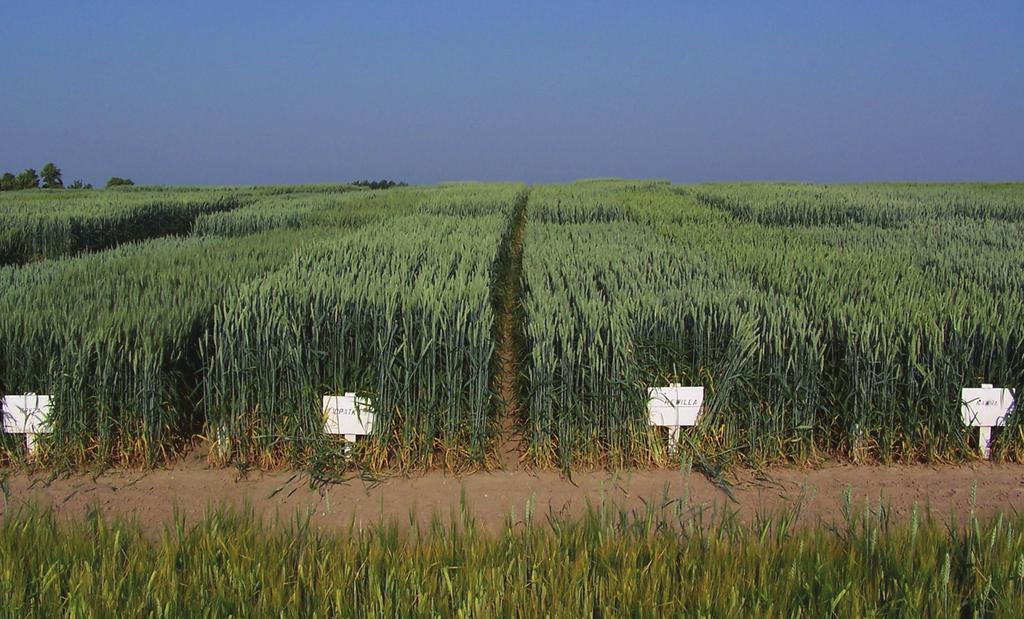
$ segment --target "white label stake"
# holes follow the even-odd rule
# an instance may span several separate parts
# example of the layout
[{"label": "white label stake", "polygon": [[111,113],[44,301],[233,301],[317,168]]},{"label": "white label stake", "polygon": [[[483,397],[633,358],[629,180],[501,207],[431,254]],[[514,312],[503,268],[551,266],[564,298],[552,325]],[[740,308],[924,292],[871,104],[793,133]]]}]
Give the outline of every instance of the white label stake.
[{"label": "white label stake", "polygon": [[979,427],[979,445],[985,458],[989,458],[991,454],[990,444],[992,427],[1004,426],[1006,418],[1014,407],[1014,400],[1009,389],[995,388],[990,384],[984,384],[979,388],[963,388],[961,409],[964,426]]},{"label": "white label stake", "polygon": [[371,434],[375,419],[371,401],[366,398],[359,398],[352,392],[348,392],[341,396],[323,396],[323,405],[324,431],[327,434],[344,435],[346,440],[351,443],[355,442],[357,436]]},{"label": "white label stake", "polygon": [[35,453],[36,441],[36,435],[50,432],[48,420],[50,412],[50,396],[30,393],[22,395],[9,395],[4,397],[0,411],[2,415],[4,432],[11,434],[25,434],[27,450],[30,456]]},{"label": "white label stake", "polygon": [[676,453],[681,426],[694,426],[699,418],[704,398],[704,387],[688,386],[684,387],[677,383],[673,383],[666,387],[660,387],[650,388],[648,401],[649,421],[651,425],[670,427],[669,450],[672,454]]}]

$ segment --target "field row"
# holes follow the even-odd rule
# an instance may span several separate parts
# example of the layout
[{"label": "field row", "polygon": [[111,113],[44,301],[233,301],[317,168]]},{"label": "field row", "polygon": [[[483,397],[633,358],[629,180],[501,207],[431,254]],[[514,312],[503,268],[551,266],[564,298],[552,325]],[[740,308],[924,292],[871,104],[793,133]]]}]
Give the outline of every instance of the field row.
[{"label": "field row", "polygon": [[637,513],[599,506],[577,520],[526,505],[525,513],[509,514],[506,525],[491,533],[465,512],[406,532],[394,521],[336,532],[322,532],[307,518],[269,525],[251,512],[212,512],[193,523],[177,517],[155,541],[144,537],[137,523],[106,519],[97,511],[85,521],[66,523],[51,512],[11,511],[0,522],[0,596],[10,616],[274,616],[301,607],[303,615],[339,617],[396,616],[435,617],[736,616],[943,617],[966,616],[1020,617],[1024,611],[1024,516],[970,517],[961,524],[944,522],[918,509],[904,523],[895,520],[888,509],[845,505],[844,518],[811,526],[799,525],[793,510],[760,517],[756,523],[742,524],[735,514],[708,515],[678,500]]},{"label": "field row", "polygon": [[[52,432],[41,441],[41,459],[76,463],[95,459],[154,462],[197,433],[215,439],[218,459],[269,466],[284,461],[333,465],[346,454],[371,467],[455,464],[492,459],[508,415],[513,415],[526,460],[539,464],[664,464],[684,457],[711,463],[833,456],[910,460],[971,457],[972,447],[960,417],[960,388],[990,383],[1019,390],[1024,382],[1024,193],[1022,185],[851,185],[758,184],[678,186],[662,182],[588,181],[568,185],[458,184],[373,191],[342,187],[184,189],[95,192],[97,233],[71,242],[61,227],[29,233],[46,207],[46,192],[1,214],[16,225],[22,261],[0,269],[0,393],[47,393],[54,397]],[[684,433],[681,455],[668,452],[664,434],[647,423],[647,389],[671,383],[704,386],[706,397],[699,425]],[[349,453],[323,431],[322,396],[349,392],[372,399],[376,418],[373,435]],[[162,199],[190,222],[172,231],[135,210]],[[499,363],[499,312],[514,311],[513,363]],[[996,445],[1000,456],[1018,459],[1024,439],[1012,414]],[[514,411],[496,389],[501,372],[513,372],[521,405]],[[124,236],[123,214],[134,213],[153,234]],[[54,218],[66,224],[83,205],[52,205]],[[167,233],[176,235],[73,257],[60,257]],[[21,458],[16,437],[3,436],[7,457]],[[515,302],[503,303],[509,276],[519,280]],[[509,256],[513,237],[522,238],[522,267]],[[52,252],[29,242],[50,235]]]},{"label": "field row", "polygon": [[[986,216],[988,188],[877,186],[825,187],[758,185],[689,187],[595,183],[535,188],[531,193],[524,262],[532,438],[537,448],[563,459],[593,451],[594,458],[616,453],[626,463],[659,451],[641,412],[647,385],[679,382],[708,388],[705,420],[690,438],[707,453],[735,452],[801,458],[820,452],[912,459],[962,455],[967,446],[959,413],[961,387],[990,383],[1019,388],[1024,380],[1023,227],[1024,196],[1016,186],[1015,211],[1002,191]],[[790,215],[768,222],[769,213],[816,211],[815,199],[825,203],[827,212],[842,211],[840,204],[860,204],[859,218],[875,223]],[[970,207],[946,208],[938,196],[970,195]],[[921,201],[936,205],[927,217],[921,214]],[[722,208],[727,200],[742,201],[743,208]]]},{"label": "field row", "polygon": [[[306,185],[308,186],[196,188],[124,187],[100,191],[39,190],[0,194],[0,264],[23,264],[43,259],[63,257],[115,247],[120,244],[168,236],[181,236],[191,234],[235,234],[279,227],[297,227],[299,223],[316,212],[341,203],[341,194],[360,191],[359,187],[348,185]],[[230,212],[245,207],[245,215]]]},{"label": "field row", "polygon": [[[480,445],[488,423],[490,357],[493,353],[490,275],[522,186],[509,185],[318,194],[295,193],[200,218],[193,236],[156,240],[68,259],[48,260],[0,270],[0,382],[5,393],[33,392],[53,395],[52,432],[41,442],[42,457],[77,462],[96,459],[157,462],[177,443],[203,431],[218,441],[219,453],[228,458],[308,458],[311,453],[332,451],[322,443],[321,395],[344,389],[373,392],[384,427],[401,428],[408,449],[423,453],[443,430],[451,444]],[[5,435],[8,451],[18,452],[18,440]],[[452,415],[441,424],[441,410]]]}]

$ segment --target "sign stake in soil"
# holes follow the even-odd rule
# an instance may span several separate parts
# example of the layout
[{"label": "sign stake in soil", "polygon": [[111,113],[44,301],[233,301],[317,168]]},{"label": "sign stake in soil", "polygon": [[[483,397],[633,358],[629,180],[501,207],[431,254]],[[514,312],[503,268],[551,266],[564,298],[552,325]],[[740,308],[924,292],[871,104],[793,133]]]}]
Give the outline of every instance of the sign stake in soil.
[{"label": "sign stake in soil", "polygon": [[961,409],[964,426],[979,427],[979,446],[983,455],[987,460],[991,455],[991,428],[1003,426],[1014,405],[1014,399],[1009,389],[996,388],[989,384],[984,384],[979,388],[963,388]]},{"label": "sign stake in soil", "polygon": [[30,457],[34,456],[36,449],[36,435],[50,432],[48,420],[50,413],[50,396],[30,393],[21,395],[8,395],[3,398],[2,405],[3,429],[7,434],[24,434],[27,450]]},{"label": "sign stake in soil", "polygon": [[683,386],[678,383],[673,383],[666,387],[655,387],[649,389],[648,407],[650,424],[654,426],[669,427],[669,453],[674,455],[678,450],[678,445],[681,426],[695,426],[699,418],[704,398],[704,388],[700,386]]}]

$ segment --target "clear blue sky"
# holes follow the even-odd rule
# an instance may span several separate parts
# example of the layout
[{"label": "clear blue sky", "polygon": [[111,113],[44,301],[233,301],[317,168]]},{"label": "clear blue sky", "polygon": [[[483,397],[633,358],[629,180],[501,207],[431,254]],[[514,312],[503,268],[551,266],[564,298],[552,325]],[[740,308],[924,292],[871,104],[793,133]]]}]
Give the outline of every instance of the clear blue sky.
[{"label": "clear blue sky", "polygon": [[555,181],[598,176],[657,177],[681,181],[787,179],[829,182],[880,179],[962,180],[1024,179],[1024,2],[699,2],[373,3],[197,2],[41,2],[0,8],[0,56],[6,65],[0,93],[0,170],[16,171],[54,159],[66,176],[99,183],[114,174],[146,183],[255,183],[322,182],[387,177],[422,183],[456,179]]}]

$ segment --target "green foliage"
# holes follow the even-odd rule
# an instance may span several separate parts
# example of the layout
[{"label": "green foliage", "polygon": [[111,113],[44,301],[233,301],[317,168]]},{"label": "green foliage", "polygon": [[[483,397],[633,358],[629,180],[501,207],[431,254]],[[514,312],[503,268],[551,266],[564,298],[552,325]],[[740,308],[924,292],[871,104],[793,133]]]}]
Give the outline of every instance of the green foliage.
[{"label": "green foliage", "polygon": [[227,240],[213,238],[163,239],[72,259],[48,261],[25,266],[0,268],[0,377],[0,393],[45,393],[53,396],[52,434],[44,435],[40,457],[45,461],[69,460],[76,463],[95,459],[152,462],[162,461],[173,443],[202,430],[203,419],[194,411],[201,389],[202,367],[200,341],[213,317],[214,306],[251,279],[283,265],[300,239],[292,234],[277,233]]},{"label": "green foliage", "polygon": [[404,187],[408,184],[403,182],[398,182],[391,180],[383,179],[379,181],[358,180],[351,184],[358,187],[363,187],[371,189],[389,189],[395,187]]},{"label": "green foliage", "polygon": [[[86,460],[91,450],[114,459],[120,450],[146,457],[195,431],[210,433],[226,458],[263,463],[308,462],[341,452],[322,432],[319,405],[322,395],[356,390],[379,403],[380,433],[354,450],[355,461],[377,466],[486,461],[496,433],[495,301],[514,218],[528,196],[521,280],[523,296],[508,305],[522,322],[522,420],[533,463],[668,464],[685,457],[713,468],[731,461],[810,460],[825,456],[908,461],[973,457],[959,414],[960,388],[986,382],[1020,390],[1024,383],[1024,205],[1024,185],[829,185],[769,184],[673,186],[665,182],[598,179],[553,187],[467,183],[374,190],[344,185],[273,187],[136,187],[90,192],[20,192],[0,195],[0,260],[18,265],[47,257],[55,260],[0,270],[0,388],[10,392],[62,390],[61,423],[71,424],[49,440],[49,452]],[[707,411],[698,427],[685,432],[682,456],[666,454],[664,437],[646,423],[647,388],[670,382],[705,386]],[[997,441],[997,457],[1020,459],[1024,428],[1015,414]],[[191,232],[193,239],[160,241],[74,259],[62,257],[132,241]]]},{"label": "green foliage", "polygon": [[895,183],[843,185],[816,185],[797,183],[748,183],[744,184],[690,186],[681,190],[711,207],[723,210],[739,220],[756,222],[766,226],[840,226],[867,225],[885,228],[913,226],[928,222],[962,220],[966,223],[984,221],[1021,222],[1024,218],[1024,202],[1021,185],[1013,183],[998,184],[976,183],[942,184]]},{"label": "green foliage", "polygon": [[42,186],[46,189],[56,189],[63,188],[62,174],[60,170],[54,163],[50,162],[45,164],[41,171]]},{"label": "green foliage", "polygon": [[214,189],[201,192],[39,192],[0,194],[0,264],[16,264],[104,249],[127,242],[190,232],[195,221],[202,214],[233,210],[252,200],[239,191]]},{"label": "green foliage", "polygon": [[35,169],[28,168],[19,173],[15,178],[15,188],[21,190],[38,188],[39,184],[39,178]]},{"label": "green foliage", "polygon": [[17,179],[12,173],[8,172],[4,172],[0,180],[0,191],[11,191],[17,189]]},{"label": "green foliage", "polygon": [[355,391],[372,398],[378,416],[375,440],[366,450],[365,460],[378,464],[394,455],[399,464],[432,463],[437,445],[457,460],[482,460],[492,432],[490,378],[493,353],[492,274],[522,186],[490,186],[480,188],[425,191],[413,188],[360,196],[391,216],[357,231],[301,248],[288,267],[253,283],[217,311],[209,344],[213,354],[207,379],[208,419],[225,457],[268,460],[281,456],[306,462],[319,448],[338,452],[338,445],[323,436],[320,402],[323,395]]},{"label": "green foliage", "polygon": [[[582,459],[627,463],[663,461],[662,441],[646,425],[646,387],[676,382],[706,386],[708,411],[699,427],[686,435],[698,455],[732,454],[752,460],[813,457],[818,453],[906,460],[959,457],[969,453],[959,414],[960,387],[986,382],[1020,388],[1024,382],[1024,306],[1020,302],[1024,232],[1022,186],[855,186],[831,188],[781,185],[676,187],[604,182],[537,188],[532,190],[524,252],[525,306],[530,400],[529,428],[535,459],[565,464]],[[1020,447],[1015,429],[1003,435],[1006,454]],[[724,208],[719,193],[734,201]]]},{"label": "green foliage", "polygon": [[118,187],[125,186],[132,186],[136,184],[130,179],[117,177],[115,176],[108,179],[106,184],[106,188]]},{"label": "green foliage", "polygon": [[188,525],[180,516],[154,541],[145,539],[135,524],[107,520],[94,511],[85,522],[62,523],[53,512],[30,510],[9,513],[0,524],[0,598],[11,616],[220,616],[429,617],[448,616],[497,617],[688,616],[725,617],[796,616],[1019,617],[1024,611],[1024,516],[971,517],[964,523],[939,523],[926,512],[897,523],[885,509],[849,512],[837,523],[797,524],[794,512],[780,512],[742,525],[735,514],[708,515],[676,502],[677,508],[632,514],[601,506],[574,520],[551,513],[536,517],[529,507],[523,523],[509,518],[505,527],[493,533],[481,528],[467,515],[403,531],[395,522],[329,533],[318,530],[307,519],[267,525],[250,512],[214,511]]},{"label": "green foliage", "polygon": [[246,188],[250,191],[258,195],[267,196],[291,194],[295,193],[318,194],[316,193],[330,194],[346,192],[355,190],[360,188],[350,184],[300,184],[298,185],[259,185]]},{"label": "green foliage", "polygon": [[417,200],[423,200],[428,194],[428,190],[411,190],[400,192],[392,192],[385,197],[379,192],[353,191],[351,186],[337,186],[332,189],[304,186],[302,190],[280,191],[275,187],[272,192],[257,190],[253,192],[255,201],[244,208],[231,211],[203,214],[197,220],[194,230],[196,234],[211,234],[225,236],[236,236],[280,228],[352,227],[380,221],[399,214],[415,212]]}]

